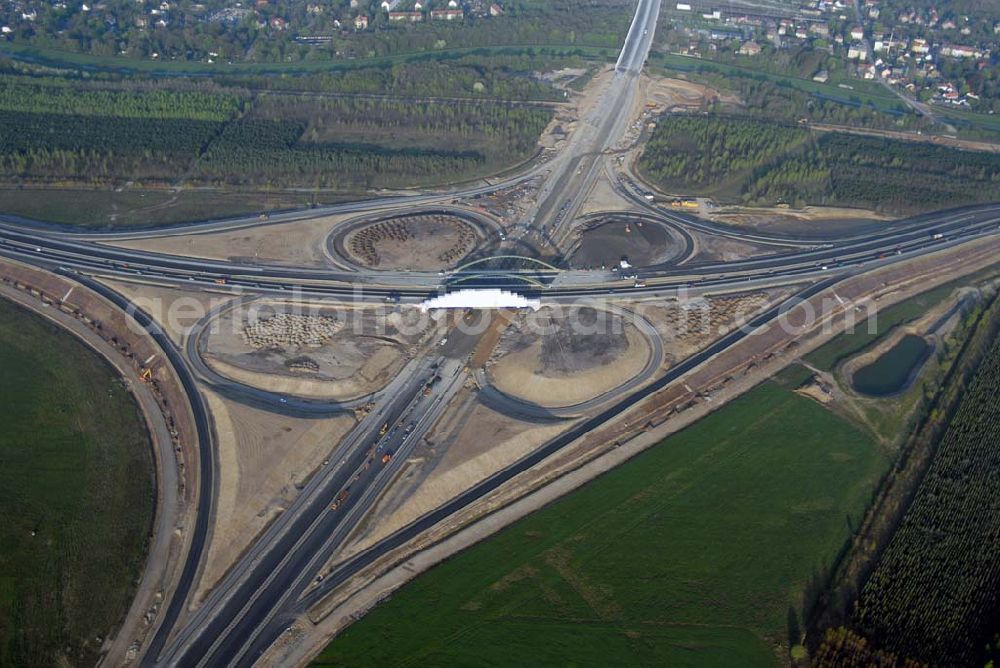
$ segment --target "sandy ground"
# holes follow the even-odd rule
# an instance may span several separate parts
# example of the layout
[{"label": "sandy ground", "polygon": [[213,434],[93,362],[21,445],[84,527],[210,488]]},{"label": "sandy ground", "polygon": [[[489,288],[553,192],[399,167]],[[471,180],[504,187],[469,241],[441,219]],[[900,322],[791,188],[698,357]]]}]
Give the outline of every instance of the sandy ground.
[{"label": "sandy ground", "polygon": [[[246,339],[245,333],[253,312],[226,312],[220,316],[203,338],[203,358],[208,365],[220,374],[248,385],[291,394],[346,400],[376,391],[388,383],[412,355],[427,347],[439,334],[440,324],[429,318],[421,320],[404,318],[403,312],[378,309],[311,309],[302,305],[275,303],[266,304],[281,313],[292,311],[309,318],[334,317],[340,328],[327,339],[306,345],[278,341],[261,347]],[[416,311],[406,310],[406,314],[415,315]]]},{"label": "sandy ground", "polygon": [[200,600],[218,581],[229,567],[252,542],[259,532],[297,496],[299,488],[355,424],[353,417],[343,416],[314,420],[290,418],[248,407],[223,399],[211,391],[205,391],[205,396],[215,422],[219,460],[219,478],[215,521],[203,573],[199,582],[196,600]]},{"label": "sandy ground", "polygon": [[892,220],[892,218],[870,210],[850,208],[809,206],[801,209],[766,207],[748,209],[743,207],[725,207],[703,211],[707,218],[719,222],[766,232],[775,232],[814,233],[818,236],[825,234],[838,234],[862,231],[875,228],[882,222]]},{"label": "sandy ground", "polygon": [[613,75],[613,70],[612,66],[607,66],[593,76],[581,92],[577,93],[571,92],[567,100],[568,104],[559,106],[553,119],[540,139],[540,143],[543,147],[559,149],[563,147],[566,141],[578,125],[579,119],[587,114],[599,96],[604,87],[609,83]]},{"label": "sandy ground", "polygon": [[546,372],[543,368],[542,357],[543,342],[541,338],[537,339],[527,348],[509,352],[489,367],[491,381],[498,389],[511,395],[547,407],[558,407],[576,404],[603,394],[626,382],[640,372],[648,362],[651,351],[649,343],[632,325],[626,325],[623,334],[627,341],[627,347],[607,363],[567,373]]},{"label": "sandy ground", "polygon": [[128,298],[141,310],[147,313],[162,326],[164,330],[177,345],[181,346],[190,328],[208,312],[231,301],[234,297],[227,293],[218,293],[206,292],[202,289],[195,291],[187,291],[152,285],[144,285],[104,278],[101,282]]},{"label": "sandy ground", "polygon": [[[529,453],[541,444],[575,423],[570,421],[545,426],[529,425],[495,412],[476,403],[470,413],[465,416],[443,455],[414,491],[390,514],[369,527],[369,532],[338,556],[338,561],[365,548],[437,507],[483,479]],[[440,421],[445,422],[451,417],[447,412]],[[484,432],[491,435],[489,439],[483,439]]]},{"label": "sandy ground", "polygon": [[324,250],[325,239],[336,224],[358,214],[344,214],[288,223],[265,225],[244,229],[213,233],[184,235],[109,242],[110,245],[156,252],[228,261],[244,261],[289,266],[326,267],[330,264]]},{"label": "sandy ground", "polygon": [[206,361],[213,370],[225,377],[251,387],[259,388],[278,393],[303,397],[329,399],[337,401],[348,401],[374,392],[385,386],[403,365],[404,360],[394,353],[383,348],[379,352],[386,351],[385,355],[375,355],[350,378],[339,381],[328,381],[276,375],[256,372],[224,363],[214,358],[206,356]]},{"label": "sandy ground", "polygon": [[700,262],[737,261],[760,256],[771,255],[787,249],[776,246],[750,243],[727,237],[691,232],[695,245],[695,253],[686,264],[695,264]]},{"label": "sandy ground", "polygon": [[617,193],[611,185],[607,176],[603,170],[598,176],[591,190],[581,206],[580,211],[581,216],[593,213],[612,211],[632,210],[636,208],[634,204]]},{"label": "sandy ground", "polygon": [[705,85],[681,79],[644,75],[642,90],[645,104],[655,106],[658,111],[665,110],[694,110],[701,109],[712,103],[719,101],[732,104],[739,104],[739,97],[732,94],[722,94],[718,91]]}]

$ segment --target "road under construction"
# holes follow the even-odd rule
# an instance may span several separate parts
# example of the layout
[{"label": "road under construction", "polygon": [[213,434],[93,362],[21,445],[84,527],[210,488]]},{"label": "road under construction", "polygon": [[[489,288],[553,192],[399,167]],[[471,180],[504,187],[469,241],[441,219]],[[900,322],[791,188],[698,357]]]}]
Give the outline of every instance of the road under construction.
[{"label": "road under construction", "polygon": [[[159,345],[187,395],[197,429],[197,507],[179,577],[137,654],[143,666],[245,666],[254,664],[297,619],[382,558],[452,518],[597,429],[612,422],[801,304],[853,277],[999,239],[1000,205],[971,206],[902,220],[867,233],[819,240],[736,229],[656,205],[627,177],[611,185],[629,208],[622,220],[664,226],[677,248],[665,261],[635,267],[624,257],[619,266],[580,269],[567,260],[575,235],[589,223],[580,208],[607,164],[604,151],[621,140],[629,108],[654,35],[660,0],[640,0],[611,79],[563,152],[551,161],[494,184],[461,190],[384,198],[256,218],[221,220],[157,230],[80,234],[0,220],[0,257],[49,271],[94,292],[131,315]],[[445,337],[405,362],[389,383],[361,397],[339,401],[276,391],[223,375],[206,363],[201,343],[203,332],[227,309],[258,299],[286,302],[327,301],[392,309],[457,310],[536,309],[550,305],[603,302],[609,311],[631,301],[778,289],[787,296],[663,371],[663,345],[651,324],[639,322],[638,332],[649,341],[650,355],[634,378],[590,399],[558,410],[511,397],[493,387],[467,362],[483,333],[451,328]],[[193,598],[210,543],[219,463],[213,444],[212,416],[201,391],[203,387],[249,406],[284,415],[321,416],[365,410],[348,434],[331,449],[327,462],[301,486],[294,500],[249,544],[200,602]],[[520,418],[568,424],[562,432],[433,509],[339,562],[336,556],[399,475],[412,452],[477,375],[481,401]],[[346,230],[389,216],[427,214],[466,216],[492,250],[438,271],[366,268],[344,254]],[[322,247],[334,260],[324,268],[194,257],[122,246],[128,242],[272,228],[333,216],[349,216],[349,222],[332,230]],[[229,296],[225,305],[205,312],[181,344],[158,321],[113,287],[115,282]],[[533,206],[511,232],[454,203],[464,198],[499,190],[541,175],[544,179]],[[692,238],[700,233],[773,246],[774,252],[735,261],[693,261]],[[526,253],[532,234],[545,235],[564,253]]]}]

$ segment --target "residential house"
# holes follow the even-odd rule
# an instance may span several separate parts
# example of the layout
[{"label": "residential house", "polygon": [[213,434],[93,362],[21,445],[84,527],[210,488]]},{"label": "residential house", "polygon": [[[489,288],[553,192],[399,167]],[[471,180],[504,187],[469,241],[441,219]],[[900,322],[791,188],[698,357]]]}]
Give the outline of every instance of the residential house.
[{"label": "residential house", "polygon": [[443,9],[439,10],[433,10],[429,13],[432,20],[444,20],[448,21],[455,20],[460,20],[464,18],[464,11],[461,9]]},{"label": "residential house", "polygon": [[867,59],[867,48],[862,44],[853,44],[849,46],[847,55],[848,59],[863,61]]},{"label": "residential house", "polygon": [[395,11],[388,13],[388,20],[391,22],[419,22],[423,20],[423,14],[418,11]]}]

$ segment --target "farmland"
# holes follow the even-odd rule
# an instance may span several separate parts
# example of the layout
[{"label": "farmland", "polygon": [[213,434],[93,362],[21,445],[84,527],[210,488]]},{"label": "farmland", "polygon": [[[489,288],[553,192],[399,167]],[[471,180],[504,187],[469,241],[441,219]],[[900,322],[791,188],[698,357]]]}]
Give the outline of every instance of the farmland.
[{"label": "farmland", "polygon": [[1000,156],[959,150],[925,143],[861,136],[836,132],[816,134],[799,127],[746,118],[713,116],[664,118],[654,132],[641,158],[640,169],[667,192],[711,195],[724,201],[755,205],[786,203],[799,207],[808,204],[865,207],[891,213],[906,213],[997,199],[1000,194]]},{"label": "farmland", "polygon": [[145,424],[132,398],[105,362],[72,337],[37,317],[0,299],[0,422],[5,426],[0,435],[0,512],[5,520],[0,527],[0,665],[94,665],[101,642],[125,614],[141,566],[153,512],[153,483],[151,454]]},{"label": "farmland", "polygon": [[790,640],[798,642],[800,616],[810,584],[833,560],[849,535],[845,518],[861,514],[887,461],[870,439],[850,423],[791,390],[805,375],[795,371],[765,384],[570,495],[433,569],[402,589],[335,640],[317,660],[317,665],[390,665],[409,661],[432,664],[511,663],[706,665],[772,665],[781,662]]}]

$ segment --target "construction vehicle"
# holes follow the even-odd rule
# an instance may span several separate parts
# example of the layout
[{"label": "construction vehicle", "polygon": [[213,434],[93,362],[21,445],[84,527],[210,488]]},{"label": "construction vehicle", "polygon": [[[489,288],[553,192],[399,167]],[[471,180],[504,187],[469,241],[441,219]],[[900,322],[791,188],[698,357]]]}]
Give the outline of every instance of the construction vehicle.
[{"label": "construction vehicle", "polygon": [[387,422],[385,423],[384,423],[380,430],[378,435],[380,439],[382,437],[388,432],[389,427],[389,423]]},{"label": "construction vehicle", "polygon": [[228,281],[224,278],[218,278],[214,280],[214,283],[220,285],[226,285]]},{"label": "construction vehicle", "polygon": [[145,382],[151,381],[152,377],[152,368],[148,367],[142,371],[140,375],[140,379]]},{"label": "construction vehicle", "polygon": [[381,459],[381,463],[384,465],[390,462],[392,458],[393,453],[390,451],[384,454]]},{"label": "construction vehicle", "polygon": [[434,384],[441,380],[441,375],[435,375],[427,382],[424,388],[423,392],[424,396],[430,395]]},{"label": "construction vehicle", "polygon": [[345,489],[340,491],[329,508],[333,511],[336,511],[347,497],[349,493],[349,489]]}]

